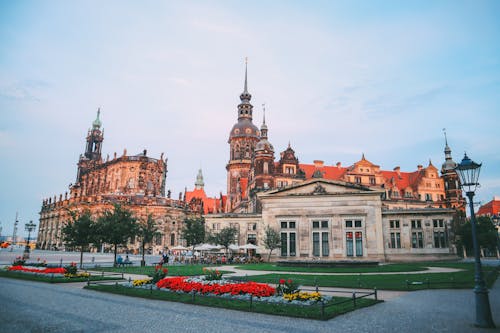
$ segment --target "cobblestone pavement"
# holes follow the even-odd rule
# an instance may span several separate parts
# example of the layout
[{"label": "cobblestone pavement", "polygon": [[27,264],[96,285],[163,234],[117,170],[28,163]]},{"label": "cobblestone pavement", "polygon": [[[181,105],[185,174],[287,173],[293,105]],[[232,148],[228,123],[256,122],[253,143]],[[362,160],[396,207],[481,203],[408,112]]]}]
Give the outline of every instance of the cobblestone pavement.
[{"label": "cobblestone pavement", "polygon": [[[67,284],[50,284],[4,278],[0,278],[0,295],[2,302],[0,309],[0,332],[197,332],[231,332],[367,332],[491,332],[496,330],[485,330],[474,328],[472,324],[474,320],[474,293],[470,290],[427,290],[408,293],[380,304],[339,316],[328,321],[319,321],[281,317],[213,308],[161,301],[148,300],[103,293],[77,288]],[[493,316],[500,326],[500,284],[498,280],[490,294]]]}]

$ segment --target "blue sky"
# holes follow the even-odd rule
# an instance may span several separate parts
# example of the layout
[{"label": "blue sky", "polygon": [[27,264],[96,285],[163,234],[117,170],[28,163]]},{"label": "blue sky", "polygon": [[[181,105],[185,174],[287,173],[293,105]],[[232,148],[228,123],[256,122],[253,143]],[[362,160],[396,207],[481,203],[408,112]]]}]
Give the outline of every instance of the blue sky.
[{"label": "blue sky", "polygon": [[168,158],[167,188],[174,194],[193,187],[198,168],[202,167],[208,194],[215,195],[225,191],[229,130],[236,121],[238,98],[243,88],[244,58],[248,56],[249,90],[253,96],[254,122],[260,127],[264,102],[270,138],[278,154],[290,142],[302,163],[320,159],[331,165],[338,161],[347,166],[360,159],[362,152],[371,161],[389,170],[399,165],[403,171],[414,171],[418,164],[427,165],[430,159],[439,168],[444,159],[444,141],[442,129],[446,127],[454,161],[460,161],[465,150],[473,160],[484,163],[477,198],[484,204],[500,193],[500,134],[500,2],[496,1],[236,1],[0,1],[0,219],[3,235],[12,233],[15,214],[19,212],[21,225],[31,220],[37,221],[42,199],[65,192],[76,177],[76,163],[85,146],[85,136],[100,106],[105,136],[102,155],[124,152],[124,148],[132,155],[147,149],[150,156],[158,158],[163,151]]}]

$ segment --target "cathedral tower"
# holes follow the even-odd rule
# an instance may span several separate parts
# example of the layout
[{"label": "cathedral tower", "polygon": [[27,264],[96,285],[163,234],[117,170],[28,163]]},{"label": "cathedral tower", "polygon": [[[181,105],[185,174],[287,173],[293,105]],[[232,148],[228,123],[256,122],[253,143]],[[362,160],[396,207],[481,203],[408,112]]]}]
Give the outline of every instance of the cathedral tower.
[{"label": "cathedral tower", "polygon": [[100,114],[100,107],[97,112],[97,116],[92,125],[92,129],[89,129],[87,134],[86,141],[86,146],[85,153],[81,155],[78,163],[77,184],[80,181],[82,174],[86,172],[89,168],[97,164],[102,163],[102,159],[101,154],[103,138],[104,130],[101,131],[102,122],[99,120]]},{"label": "cathedral tower", "polygon": [[245,70],[244,90],[240,97],[241,102],[238,106],[238,118],[237,122],[232,128],[230,133],[228,142],[230,146],[230,158],[226,167],[227,173],[227,197],[226,211],[233,211],[245,197],[246,188],[248,184],[253,152],[258,141],[260,140],[258,128],[252,122],[252,117],[253,107],[250,102],[252,95],[248,92],[247,79],[247,64]]}]

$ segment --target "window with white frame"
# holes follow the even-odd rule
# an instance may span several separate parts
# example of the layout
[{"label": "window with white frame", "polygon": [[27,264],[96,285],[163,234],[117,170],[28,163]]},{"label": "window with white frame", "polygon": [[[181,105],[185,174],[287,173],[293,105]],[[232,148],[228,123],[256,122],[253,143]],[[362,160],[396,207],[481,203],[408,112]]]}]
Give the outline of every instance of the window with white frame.
[{"label": "window with white frame", "polygon": [[285,257],[290,256],[296,256],[296,221],[280,221],[280,225],[281,229],[280,231],[281,241],[281,256]]},{"label": "window with white frame", "polygon": [[363,233],[362,229],[363,225],[363,221],[360,219],[346,219],[345,222],[346,232],[345,230],[346,252],[347,257],[359,256],[357,257],[363,256]]},{"label": "window with white frame", "polygon": [[329,220],[312,220],[312,228],[313,256],[319,257],[320,256],[329,256]]}]

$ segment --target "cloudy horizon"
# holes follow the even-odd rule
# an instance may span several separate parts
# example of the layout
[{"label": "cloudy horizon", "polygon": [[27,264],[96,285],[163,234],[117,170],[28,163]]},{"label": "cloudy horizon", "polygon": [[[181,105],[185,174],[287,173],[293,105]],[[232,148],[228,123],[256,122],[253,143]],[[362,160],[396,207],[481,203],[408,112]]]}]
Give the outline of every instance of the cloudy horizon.
[{"label": "cloudy horizon", "polygon": [[175,199],[184,188],[193,189],[198,169],[202,167],[207,195],[215,196],[226,191],[226,166],[229,156],[228,138],[230,129],[237,120],[237,107],[244,80],[244,58],[248,57],[248,86],[254,108],[253,121],[259,128],[262,122],[262,104],[266,104],[266,121],[276,157],[290,143],[302,164],[322,159],[326,165],[351,165],[365,155],[367,159],[388,171],[399,165],[402,171],[411,172],[420,164],[427,166],[430,160],[439,170],[444,160],[444,127],[455,162],[460,162],[465,151],[473,160],[484,163],[476,199],[484,204],[500,193],[500,163],[498,126],[500,118],[500,20],[495,16],[500,10],[500,3],[493,1],[419,1],[404,3],[389,1],[276,1],[272,2],[210,1],[203,2],[125,1],[2,1],[0,5],[0,144],[1,162],[0,223],[3,235],[11,235],[16,212],[21,216],[18,234],[25,235],[24,222],[38,221],[42,200],[65,192],[75,180],[79,155],[84,152],[86,134],[100,107],[104,134],[102,156],[140,153],[146,148],[150,157],[159,158],[162,151],[168,159],[167,188]]}]

